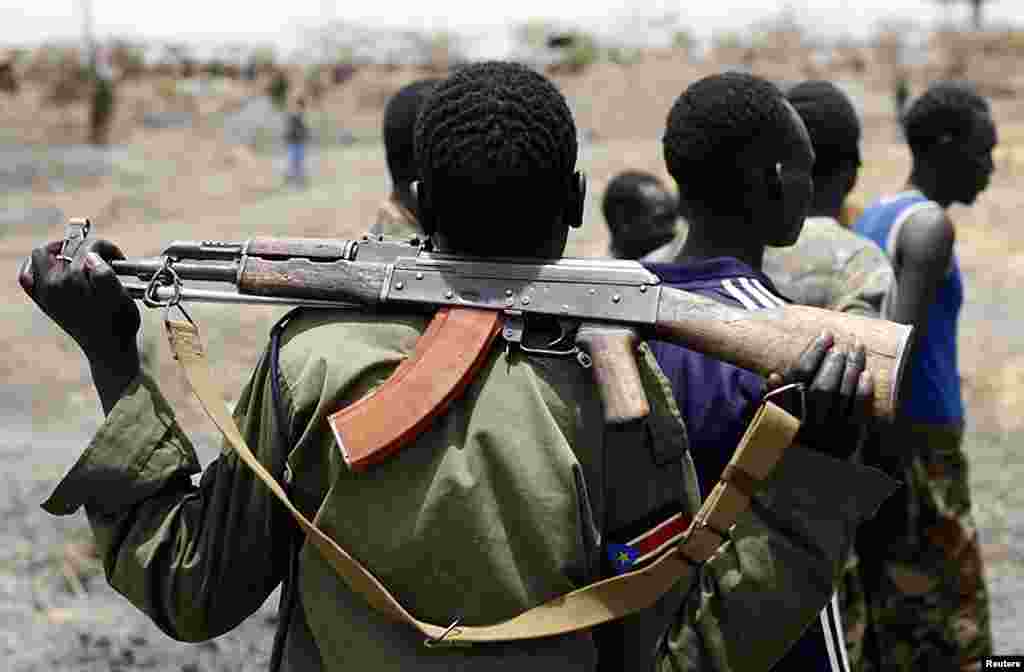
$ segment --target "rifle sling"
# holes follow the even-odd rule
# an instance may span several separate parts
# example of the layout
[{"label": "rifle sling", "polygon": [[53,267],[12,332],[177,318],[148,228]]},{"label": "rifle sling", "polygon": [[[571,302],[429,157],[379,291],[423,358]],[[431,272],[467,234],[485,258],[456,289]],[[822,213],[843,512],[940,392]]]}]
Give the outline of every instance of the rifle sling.
[{"label": "rifle sling", "polygon": [[413,354],[403,361],[381,386],[368,395],[328,417],[328,421],[344,460],[351,470],[359,472],[390,457],[427,429],[468,386],[486,361],[492,343],[501,330],[504,318],[500,312],[480,309],[441,307],[417,342]]},{"label": "rifle sling", "polygon": [[[678,582],[691,577],[695,567],[712,557],[724,543],[714,530],[728,530],[749,503],[748,496],[723,480],[718,482],[677,545],[639,570],[602,580],[553,599],[505,621],[487,626],[448,625],[441,626],[420,621],[407,611],[373,574],[304,516],[292,503],[281,486],[251,452],[222,400],[222,391],[208,364],[196,324],[165,319],[170,346],[197,398],[232,448],[289,511],[312,544],[352,590],[363,597],[374,608],[393,619],[411,625],[425,637],[429,646],[447,646],[538,638],[564,634],[595,626],[649,607]],[[792,441],[800,422],[770,401],[760,407],[729,463],[758,480],[766,477]]]}]

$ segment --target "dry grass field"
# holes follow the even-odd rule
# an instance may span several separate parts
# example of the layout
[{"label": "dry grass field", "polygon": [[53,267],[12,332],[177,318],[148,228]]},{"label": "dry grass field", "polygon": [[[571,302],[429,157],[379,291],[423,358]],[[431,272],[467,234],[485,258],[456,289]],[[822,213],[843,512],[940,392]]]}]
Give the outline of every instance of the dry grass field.
[{"label": "dry grass field", "polygon": [[[80,215],[92,218],[96,234],[116,241],[129,256],[151,255],[172,239],[233,239],[258,234],[352,237],[365,231],[388,187],[379,132],[381,109],[391,91],[420,75],[408,70],[359,71],[346,86],[334,89],[307,116],[318,139],[310,151],[311,183],[303,190],[284,185],[275,116],[258,98],[259,88],[222,82],[192,94],[168,93],[167,82],[125,83],[118,91],[117,116],[110,149],[97,150],[77,144],[84,135],[85,108],[47,109],[37,88],[25,85],[18,97],[2,99],[5,120],[0,132],[0,267],[8,278],[0,286],[0,416],[7,429],[0,441],[0,654],[11,670],[105,670],[109,669],[204,670],[263,669],[274,621],[272,602],[235,633],[198,646],[172,643],[107,587],[90,551],[84,515],[54,520],[37,507],[78,455],[102,416],[83,360],[74,346],[25,298],[13,278],[31,247],[62,236],[65,217]],[[1000,653],[1024,653],[1024,482],[1024,468],[1014,451],[1024,433],[1024,328],[1016,317],[1024,268],[1024,234],[1015,218],[1024,204],[1018,185],[1024,173],[1024,106],[1015,95],[993,100],[1001,138],[993,184],[973,208],[954,208],[960,259],[967,276],[967,306],[963,316],[961,361],[971,419],[969,443],[976,510],[994,599],[994,625]],[[664,175],[659,137],[668,107],[689,81],[709,70],[660,54],[628,67],[599,63],[580,76],[559,76],[585,138],[579,163],[591,182],[584,227],[571,235],[571,255],[601,255],[607,241],[597,202],[610,176],[630,167]],[[888,78],[842,79],[859,102],[865,122],[864,166],[856,195],[862,202],[902,185],[910,160],[893,123]],[[191,311],[201,324],[227,390],[238,390],[264,347],[268,329],[281,310],[196,305]],[[145,315],[146,356],[207,461],[217,454],[217,441],[166,352],[157,315]],[[152,114],[189,114],[189,125],[151,128]],[[238,142],[229,130],[243,125],[250,142]],[[926,83],[927,72],[914,75],[916,92]],[[771,75],[800,78],[779,65]]]}]

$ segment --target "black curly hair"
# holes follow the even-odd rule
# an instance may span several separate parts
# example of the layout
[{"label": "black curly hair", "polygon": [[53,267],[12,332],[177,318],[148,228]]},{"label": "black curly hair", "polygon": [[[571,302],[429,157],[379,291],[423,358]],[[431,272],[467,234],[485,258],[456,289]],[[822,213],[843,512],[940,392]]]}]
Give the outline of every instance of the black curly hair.
[{"label": "black curly hair", "polygon": [[681,195],[692,204],[699,204],[717,214],[747,214],[751,205],[747,199],[737,197],[737,190],[745,187],[752,172],[775,164],[771,149],[792,140],[797,132],[780,90],[769,81],[746,73],[729,72],[706,77],[690,85],[675,102],[669,113],[663,141],[663,152],[668,172],[678,184]]},{"label": "black curly hair", "polygon": [[903,119],[906,138],[913,154],[918,154],[929,149],[943,138],[962,139],[970,135],[979,117],[991,117],[989,103],[968,82],[944,81],[933,84],[917,99],[911,104]]},{"label": "black curly hair", "polygon": [[415,154],[436,224],[453,246],[468,253],[488,253],[494,249],[496,232],[515,231],[515,237],[506,237],[502,244],[512,245],[506,252],[520,254],[535,241],[546,239],[554,220],[564,209],[577,157],[577,135],[571,112],[562,94],[545,77],[521,65],[494,61],[463,66],[438,85],[418,116],[415,135]]},{"label": "black curly hair", "polygon": [[786,97],[801,116],[809,133],[815,154],[813,177],[816,183],[828,181],[845,168],[859,166],[861,158],[860,150],[861,126],[856,110],[847,95],[832,82],[821,80],[810,80],[798,84],[787,90]]},{"label": "black curly hair", "polygon": [[382,126],[388,169],[394,184],[410,183],[418,178],[418,168],[415,160],[414,139],[416,119],[423,104],[435,87],[442,80],[435,78],[415,81],[399,89],[388,101],[385,107]]},{"label": "black curly hair", "polygon": [[615,176],[608,184],[603,196],[601,205],[602,213],[613,235],[617,232],[617,225],[621,222],[623,213],[643,202],[646,197],[640,188],[643,184],[654,184],[662,188],[661,181],[654,175],[645,171],[627,170]]}]

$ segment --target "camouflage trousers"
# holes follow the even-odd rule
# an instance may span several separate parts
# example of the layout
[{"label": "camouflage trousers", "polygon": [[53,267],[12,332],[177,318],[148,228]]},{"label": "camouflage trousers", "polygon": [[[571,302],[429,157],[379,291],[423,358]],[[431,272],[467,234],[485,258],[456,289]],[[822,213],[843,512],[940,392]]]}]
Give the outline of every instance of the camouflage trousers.
[{"label": "camouflage trousers", "polygon": [[870,672],[875,669],[865,658],[865,649],[866,636],[870,621],[869,610],[857,554],[852,552],[837,590],[837,595],[845,633],[845,640],[850,668],[850,672]]},{"label": "camouflage trousers", "polygon": [[859,576],[867,604],[858,607],[855,592],[850,613],[845,615],[849,635],[854,639],[853,650],[864,651],[858,665],[863,672],[955,671],[980,669],[980,658],[992,653],[989,606],[977,531],[972,517],[968,483],[968,463],[962,448],[963,426],[912,425],[895,428],[876,444],[880,447],[865,459],[903,481],[904,485],[858,533]]}]

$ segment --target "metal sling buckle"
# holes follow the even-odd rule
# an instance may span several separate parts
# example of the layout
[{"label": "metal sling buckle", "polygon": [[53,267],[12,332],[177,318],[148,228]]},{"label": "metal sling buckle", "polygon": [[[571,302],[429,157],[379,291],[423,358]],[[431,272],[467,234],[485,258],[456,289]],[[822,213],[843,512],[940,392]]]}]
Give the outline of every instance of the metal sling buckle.
[{"label": "metal sling buckle", "polygon": [[[147,285],[143,298],[144,305],[151,308],[163,308],[165,322],[169,319],[171,308],[177,308],[188,321],[194,325],[194,321],[181,304],[183,285],[180,277],[173,267],[174,259],[168,256],[164,256],[161,268],[152,277]],[[161,300],[159,296],[159,290],[165,287],[170,287],[172,291],[170,296]]]},{"label": "metal sling buckle", "polygon": [[[151,278],[145,290],[143,301],[146,306],[152,308],[168,308],[180,303],[181,298],[182,284],[180,277],[173,267],[173,258],[165,256],[160,269]],[[159,299],[159,289],[165,287],[172,287],[172,295],[165,299]]]},{"label": "metal sling buckle", "polygon": [[789,392],[795,391],[798,395],[799,407],[799,419],[801,424],[805,421],[807,413],[806,398],[806,387],[804,383],[797,382],[784,385],[774,390],[767,392],[763,397],[762,402],[770,401],[774,397],[782,395]]},{"label": "metal sling buckle", "polygon": [[447,640],[447,637],[454,632],[457,632],[457,626],[462,618],[456,618],[445,630],[438,638],[429,638],[424,641],[424,645],[428,648],[454,647],[458,646],[467,647],[472,646],[471,642],[457,640],[453,641]]}]

